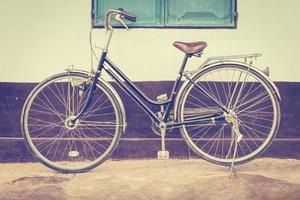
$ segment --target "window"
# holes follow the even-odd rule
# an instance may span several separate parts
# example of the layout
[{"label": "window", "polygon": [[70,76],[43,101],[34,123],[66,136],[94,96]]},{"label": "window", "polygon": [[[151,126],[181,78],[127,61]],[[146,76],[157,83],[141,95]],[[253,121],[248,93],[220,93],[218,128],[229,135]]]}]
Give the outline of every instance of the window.
[{"label": "window", "polygon": [[[105,13],[108,9],[119,8],[123,8],[127,11],[136,14],[138,18],[136,23],[127,22],[130,27],[140,27],[173,28],[235,28],[237,16],[236,7],[236,0],[92,0],[92,15],[94,23],[93,24],[94,27],[103,27],[103,22]],[[119,26],[116,22],[115,26]]]}]

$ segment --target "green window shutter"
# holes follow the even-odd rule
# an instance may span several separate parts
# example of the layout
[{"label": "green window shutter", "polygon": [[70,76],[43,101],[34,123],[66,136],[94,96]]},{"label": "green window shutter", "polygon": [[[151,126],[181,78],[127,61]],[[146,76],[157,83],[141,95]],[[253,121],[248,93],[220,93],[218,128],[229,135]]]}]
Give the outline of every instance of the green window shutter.
[{"label": "green window shutter", "polygon": [[[236,0],[92,0],[92,7],[93,27],[103,27],[104,21],[104,16],[107,10],[111,9],[122,8],[137,15],[137,22],[133,23],[128,21],[125,23],[130,27],[153,27],[162,28],[166,27],[181,28],[202,28],[206,27],[219,28],[223,27],[228,28],[232,28],[236,27]],[[113,20],[112,21],[114,26],[123,27]]]},{"label": "green window shutter", "polygon": [[166,26],[171,27],[235,27],[235,0],[166,0],[166,5],[165,9],[166,17]]},{"label": "green window shutter", "polygon": [[[112,9],[122,8],[126,11],[131,12],[137,15],[137,22],[133,23],[126,21],[126,24],[130,27],[164,27],[164,0],[94,0],[93,2],[94,26],[103,27],[104,21],[104,16],[107,10]],[[117,26],[122,26],[115,22],[114,25]]]}]

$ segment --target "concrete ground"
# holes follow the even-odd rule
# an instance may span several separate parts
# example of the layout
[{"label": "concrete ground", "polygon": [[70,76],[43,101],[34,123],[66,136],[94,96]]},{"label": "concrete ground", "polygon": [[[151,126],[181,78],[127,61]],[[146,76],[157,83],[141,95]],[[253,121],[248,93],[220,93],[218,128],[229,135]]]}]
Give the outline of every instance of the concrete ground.
[{"label": "concrete ground", "polygon": [[202,160],[170,160],[164,161],[152,160],[106,161],[104,164],[86,173],[78,174],[61,174],[51,170],[38,163],[26,163],[0,164],[0,200],[13,199],[27,199],[59,200],[64,199],[68,200],[87,199],[123,200],[148,199],[155,200],[166,199],[177,199],[192,200],[201,199],[205,200],[214,199],[232,199],[237,200],[250,199],[275,200],[279,199],[292,200],[300,200],[300,160],[280,159],[265,158],[261,159],[257,159],[247,164],[237,167],[237,176],[234,180],[229,178],[228,168],[211,164]]}]

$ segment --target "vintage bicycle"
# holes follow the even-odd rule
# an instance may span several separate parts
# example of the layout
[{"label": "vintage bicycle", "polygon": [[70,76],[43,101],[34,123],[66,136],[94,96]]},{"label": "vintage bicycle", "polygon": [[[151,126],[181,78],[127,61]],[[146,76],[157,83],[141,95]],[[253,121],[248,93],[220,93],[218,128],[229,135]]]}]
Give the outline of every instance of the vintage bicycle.
[{"label": "vintage bicycle", "polygon": [[254,159],[270,145],[277,132],[280,121],[280,94],[274,83],[268,78],[267,73],[253,66],[252,59],[257,58],[261,54],[254,54],[219,57],[211,57],[202,64],[200,68],[193,71],[185,71],[186,64],[192,56],[200,57],[207,44],[202,41],[189,43],[175,42],[173,45],[184,53],[184,58],[177,77],[169,97],[165,94],[158,96],[156,101],[149,98],[107,57],[109,46],[114,30],[110,22],[113,18],[127,28],[124,19],[135,22],[137,16],[122,9],[111,9],[106,13],[105,18],[106,38],[104,47],[95,71],[89,72],[69,69],[65,72],[50,77],[38,84],[29,95],[24,105],[21,118],[21,127],[27,145],[34,155],[45,165],[55,170],[65,173],[75,173],[84,172],[98,166],[110,157],[126,128],[126,113],[120,97],[111,83],[102,78],[103,73],[110,75],[114,82],[130,96],[148,115],[153,122],[155,128],[160,132],[162,149],[158,153],[158,158],[166,159],[170,156],[165,146],[165,137],[167,129],[179,128],[186,143],[196,154],[213,163],[233,167],[233,163],[242,164]]}]

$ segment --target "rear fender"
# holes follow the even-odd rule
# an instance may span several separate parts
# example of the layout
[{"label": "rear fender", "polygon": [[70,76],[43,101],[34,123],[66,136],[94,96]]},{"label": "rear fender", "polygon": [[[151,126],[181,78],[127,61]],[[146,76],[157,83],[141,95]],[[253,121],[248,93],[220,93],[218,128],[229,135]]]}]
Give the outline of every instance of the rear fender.
[{"label": "rear fender", "polygon": [[[214,63],[209,63],[205,65],[194,71],[190,72],[185,72],[184,75],[189,77],[189,79],[192,79],[200,73],[205,70],[214,66],[222,64],[226,64],[241,65],[247,68],[249,68],[259,74],[262,78],[266,79],[268,83],[273,89],[276,93],[277,98],[281,101],[281,97],[279,91],[277,87],[271,79],[259,69],[249,64],[237,61],[231,61],[221,60],[223,61],[212,62]],[[183,92],[189,83],[189,82],[187,79],[182,85],[178,93],[177,97],[175,101],[174,112],[174,120],[178,120],[177,119],[178,112],[177,111],[180,98],[181,97]]]}]

